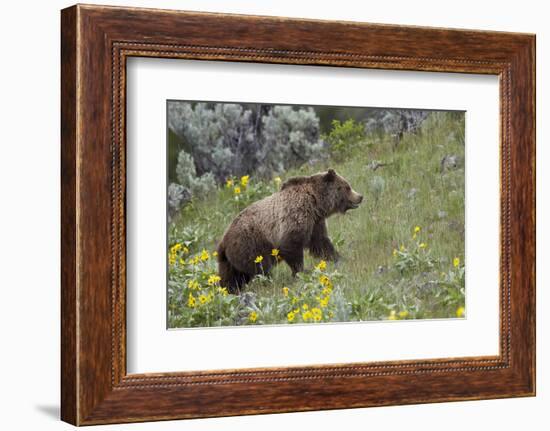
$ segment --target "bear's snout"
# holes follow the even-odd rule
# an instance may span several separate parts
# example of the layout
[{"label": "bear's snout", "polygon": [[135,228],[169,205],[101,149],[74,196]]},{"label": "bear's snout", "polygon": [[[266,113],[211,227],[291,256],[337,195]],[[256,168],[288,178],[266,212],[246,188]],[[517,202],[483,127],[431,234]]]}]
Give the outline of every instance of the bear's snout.
[{"label": "bear's snout", "polygon": [[363,196],[356,192],[354,190],[348,202],[347,209],[357,209],[363,200]]}]

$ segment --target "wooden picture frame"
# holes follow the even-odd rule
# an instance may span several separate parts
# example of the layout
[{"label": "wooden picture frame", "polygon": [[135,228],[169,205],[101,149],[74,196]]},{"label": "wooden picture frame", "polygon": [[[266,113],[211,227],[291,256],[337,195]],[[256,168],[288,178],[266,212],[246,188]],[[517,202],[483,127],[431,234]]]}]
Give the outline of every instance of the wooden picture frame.
[{"label": "wooden picture frame", "polygon": [[[61,21],[62,231],[61,419],[72,424],[81,425],[406,404],[535,395],[535,35],[523,34],[232,15],[79,5],[62,10]],[[133,56],[308,65],[324,65],[380,69],[455,72],[499,75],[500,81],[501,214],[500,225],[500,354],[496,356],[272,368],[128,375],[126,371],[125,194],[125,135],[126,59]]]}]

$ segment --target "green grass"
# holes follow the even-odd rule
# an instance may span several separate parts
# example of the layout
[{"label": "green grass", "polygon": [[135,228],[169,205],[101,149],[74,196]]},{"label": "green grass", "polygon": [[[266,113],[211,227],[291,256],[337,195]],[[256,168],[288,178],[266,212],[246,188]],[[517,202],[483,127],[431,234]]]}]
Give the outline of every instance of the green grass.
[{"label": "green grass", "polygon": [[[464,117],[446,113],[431,113],[418,134],[406,134],[396,147],[391,136],[379,135],[366,136],[366,141],[337,163],[330,159],[314,166],[305,165],[282,176],[282,180],[297,175],[308,175],[331,167],[348,180],[354,189],[365,196],[362,206],[343,215],[335,215],[328,220],[328,233],[342,257],[336,266],[329,262],[327,272],[340,274],[331,298],[332,316],[323,321],[375,320],[390,318],[440,318],[456,317],[458,309],[464,306],[464,165],[441,172],[441,161],[445,155],[453,154],[464,160]],[[170,245],[187,240],[192,253],[204,249],[213,251],[227,225],[245,205],[276,189],[272,181],[260,181],[252,176],[249,183],[250,191],[243,202],[234,202],[233,189],[224,187],[201,201],[194,201],[183,210],[170,231]],[[209,324],[287,323],[289,307],[282,292],[283,285],[289,287],[292,293],[303,292],[307,281],[292,278],[287,264],[280,264],[267,279],[260,277],[245,289],[252,294],[252,305],[234,300],[234,316],[222,321],[209,320]],[[185,313],[185,299],[178,295],[178,275],[174,273],[172,288],[169,292],[169,326],[206,326],[201,323],[179,318]],[[305,271],[309,275],[317,263],[306,252]],[[386,165],[372,170],[373,160]],[[412,238],[416,225],[421,228],[415,239]],[[257,319],[246,319],[253,311],[258,315]],[[460,265],[452,264],[455,258],[459,259]],[[209,263],[208,272],[216,269]],[[396,254],[402,244],[405,250]],[[418,248],[421,243],[427,244],[425,248]]]}]

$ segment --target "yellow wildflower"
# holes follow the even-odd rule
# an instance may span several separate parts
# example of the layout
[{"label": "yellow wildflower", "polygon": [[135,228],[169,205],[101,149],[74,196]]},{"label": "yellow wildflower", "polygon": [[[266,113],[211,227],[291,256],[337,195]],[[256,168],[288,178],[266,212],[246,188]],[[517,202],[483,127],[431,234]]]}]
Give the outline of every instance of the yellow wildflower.
[{"label": "yellow wildflower", "polygon": [[201,304],[204,304],[208,302],[208,297],[203,294],[202,293],[199,297],[199,300]]},{"label": "yellow wildflower", "polygon": [[308,304],[303,304],[302,308],[305,310],[308,310],[309,308]]},{"label": "yellow wildflower", "polygon": [[168,258],[170,266],[174,266],[176,262],[177,256],[178,251],[181,249],[182,246],[179,242],[171,247],[170,248],[168,256]]},{"label": "yellow wildflower", "polygon": [[309,310],[302,313],[302,317],[304,321],[307,321],[312,319],[313,317],[313,313]]},{"label": "yellow wildflower", "polygon": [[213,285],[217,283],[221,280],[221,277],[217,275],[210,275],[209,280],[208,278],[208,283],[209,285]]},{"label": "yellow wildflower", "polygon": [[263,260],[263,256],[260,255],[256,257],[254,261],[256,263],[261,263]]},{"label": "yellow wildflower", "polygon": [[289,292],[289,288],[287,287],[283,287],[282,291],[284,296],[287,297],[288,297]]},{"label": "yellow wildflower", "polygon": [[332,288],[332,283],[328,276],[324,275],[321,275],[319,279],[319,282],[324,286],[328,288]]},{"label": "yellow wildflower", "polygon": [[332,288],[331,286],[329,287],[325,287],[322,291],[321,293],[326,296],[330,295],[331,291],[332,293]]},{"label": "yellow wildflower", "polygon": [[212,255],[213,257],[217,257],[218,256],[218,252],[217,251],[213,251]]},{"label": "yellow wildflower", "polygon": [[200,258],[197,254],[193,259],[193,264],[195,265],[199,264],[200,260]]},{"label": "yellow wildflower", "polygon": [[196,301],[193,295],[190,292],[188,299],[187,304],[190,308],[194,308],[196,305]]},{"label": "yellow wildflower", "polygon": [[227,188],[231,188],[234,184],[234,183],[233,179],[229,178],[226,181],[226,186]]},{"label": "yellow wildflower", "polygon": [[248,184],[250,176],[248,175],[246,175],[241,177],[241,185],[244,187],[246,187]]},{"label": "yellow wildflower", "polygon": [[280,185],[282,181],[280,177],[278,176],[274,178],[274,182],[275,182],[277,186],[281,186]]},{"label": "yellow wildflower", "polygon": [[298,302],[298,298],[294,297],[293,297],[291,301],[291,305],[292,303],[293,305],[297,303]]},{"label": "yellow wildflower", "polygon": [[254,311],[252,311],[249,315],[248,317],[249,321],[253,323],[256,322],[258,316],[256,312]]},{"label": "yellow wildflower", "polygon": [[397,318],[395,310],[392,310],[390,313],[390,315],[388,317],[389,320],[397,320]]},{"label": "yellow wildflower", "polygon": [[314,320],[316,321],[320,321],[322,318],[322,310],[319,308],[312,308],[311,312]]},{"label": "yellow wildflower", "polygon": [[398,250],[397,249],[393,249],[392,253],[393,257],[396,257],[398,253]]},{"label": "yellow wildflower", "polygon": [[421,230],[422,229],[418,226],[415,226],[414,231],[414,233],[419,233]]},{"label": "yellow wildflower", "polygon": [[327,264],[325,260],[321,260],[317,266],[316,264],[316,268],[321,271],[324,271],[326,268]]},{"label": "yellow wildflower", "polygon": [[235,187],[234,189],[234,193],[235,195],[239,195],[241,192],[241,188],[239,187]]},{"label": "yellow wildflower", "polygon": [[459,266],[460,264],[460,259],[459,257],[455,257],[453,260],[453,265],[455,268]]},{"label": "yellow wildflower", "polygon": [[405,246],[402,244],[400,247],[400,251],[405,251]]},{"label": "yellow wildflower", "polygon": [[295,317],[295,313],[292,311],[287,314],[287,318],[288,322],[290,322],[294,321]]},{"label": "yellow wildflower", "polygon": [[464,317],[465,312],[465,308],[461,306],[456,310],[456,316],[460,318],[460,317]]},{"label": "yellow wildflower", "polygon": [[402,318],[406,318],[408,315],[409,314],[408,311],[404,310],[406,311],[400,311],[398,314],[399,317]]},{"label": "yellow wildflower", "polygon": [[198,282],[198,281],[192,279],[188,281],[188,288],[192,290],[197,290],[201,287],[200,286]]},{"label": "yellow wildflower", "polygon": [[180,258],[179,263],[182,267],[183,266],[185,265],[185,260],[182,258]]},{"label": "yellow wildflower", "polygon": [[189,252],[189,251],[188,247],[184,246],[183,248],[183,252],[184,254],[188,254]]},{"label": "yellow wildflower", "polygon": [[279,250],[277,249],[272,249],[271,254],[272,256],[277,257],[279,256]]},{"label": "yellow wildflower", "polygon": [[201,251],[200,258],[203,261],[207,261],[210,257],[210,256],[207,250],[204,249]]},{"label": "yellow wildflower", "polygon": [[420,243],[419,245],[419,249],[420,248],[422,249],[427,248],[427,244],[425,243]]},{"label": "yellow wildflower", "polygon": [[222,294],[223,296],[227,296],[228,292],[226,288],[224,287],[219,287],[218,290],[218,292]]},{"label": "yellow wildflower", "polygon": [[330,298],[330,296],[326,296],[319,301],[320,303],[321,308],[326,308],[328,305]]}]

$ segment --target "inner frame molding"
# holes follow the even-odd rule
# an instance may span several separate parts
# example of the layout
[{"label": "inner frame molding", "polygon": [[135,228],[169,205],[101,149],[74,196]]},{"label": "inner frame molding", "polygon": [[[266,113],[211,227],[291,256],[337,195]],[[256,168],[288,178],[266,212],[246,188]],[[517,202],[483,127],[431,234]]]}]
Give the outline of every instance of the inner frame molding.
[{"label": "inner frame molding", "polygon": [[[372,376],[414,374],[437,368],[438,372],[464,370],[484,370],[509,367],[510,329],[509,325],[510,291],[509,279],[504,276],[511,270],[505,267],[509,262],[509,239],[501,248],[500,271],[501,277],[499,289],[500,297],[500,313],[499,355],[495,356],[448,359],[371,362],[321,366],[273,367],[258,369],[222,371],[166,373],[151,380],[148,374],[126,374],[126,352],[122,330],[125,321],[126,311],[117,309],[117,304],[113,303],[113,326],[121,331],[117,334],[119,348],[113,350],[113,356],[119,363],[113,363],[113,379],[118,369],[122,372],[121,386],[144,387],[150,384],[157,386],[162,383],[172,386],[195,384],[197,379],[208,378],[208,384],[222,384],[227,381],[243,381],[243,378],[272,382],[277,378],[288,380],[325,378],[329,376],[341,378],[357,376]],[[269,52],[244,48],[182,46],[113,42],[113,82],[117,97],[113,99],[112,109],[114,113],[113,132],[113,148],[113,178],[116,178],[112,196],[117,202],[112,208],[124,208],[125,199],[126,147],[125,127],[126,123],[126,60],[131,57],[151,57],[156,58],[225,60],[238,61],[255,61],[281,63],[280,56],[291,56],[294,64],[311,64],[312,59],[323,58],[336,58],[345,62],[346,67],[365,67],[373,69],[383,69],[389,60],[404,62],[404,70],[411,59],[386,58],[382,55],[372,59],[367,56],[338,54],[311,52],[291,52],[277,51],[275,56],[268,56]],[[509,178],[510,153],[506,138],[510,118],[501,114],[501,133],[500,148],[501,160],[500,175],[502,179]],[[507,238],[510,233],[509,204],[510,197],[510,185],[501,180],[502,191],[500,201],[501,227],[500,232],[501,238]],[[506,106],[509,102],[508,82],[506,76],[510,65],[486,61],[487,65],[498,68],[501,98]],[[112,279],[117,281],[112,288],[116,298],[126,298],[126,275],[124,271]],[[113,262],[125,260],[125,234],[114,231],[112,238],[117,238],[121,245],[113,244],[113,250],[121,250],[120,254],[113,257]],[[461,72],[463,65],[472,65],[467,61],[461,60],[462,65],[456,68],[456,62],[450,61],[451,72]],[[113,214],[113,220],[120,219],[119,226],[126,220],[125,213]],[[424,58],[427,68],[432,60],[440,65],[442,60]],[[117,192],[124,181],[124,187],[121,193]],[[120,267],[126,269],[125,261]],[[126,303],[119,299],[119,304]]]},{"label": "inner frame molding", "polygon": [[[517,34],[303,20],[77,5],[62,11],[62,401],[62,419],[76,425],[311,410],[534,395],[535,367],[535,249],[534,36]],[[126,369],[126,60],[130,57],[142,57],[338,66],[363,68],[491,74],[500,76],[500,352],[499,356],[360,363],[168,373],[127,374]],[[307,386],[308,400],[301,396],[305,388],[293,388],[297,379]],[[327,36],[336,31],[342,37],[337,41]],[[245,395],[253,391],[258,394],[253,401]],[[269,28],[271,32],[254,32],[254,28]],[[205,27],[218,29],[206,35]]]}]

